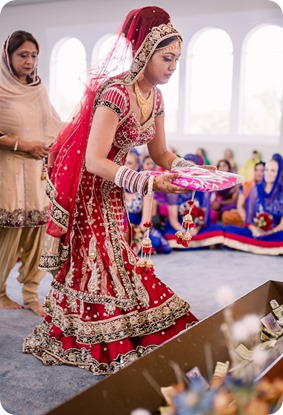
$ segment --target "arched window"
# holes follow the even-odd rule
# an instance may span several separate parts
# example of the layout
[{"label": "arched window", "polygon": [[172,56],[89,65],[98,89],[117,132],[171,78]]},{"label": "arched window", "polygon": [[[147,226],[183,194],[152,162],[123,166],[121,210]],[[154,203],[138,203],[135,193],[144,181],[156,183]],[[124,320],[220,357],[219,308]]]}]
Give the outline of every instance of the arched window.
[{"label": "arched window", "polygon": [[176,132],[177,128],[177,113],[178,109],[179,91],[179,66],[175,71],[167,84],[162,85],[158,85],[162,93],[164,104],[166,116],[165,117],[165,125],[166,133],[172,133]]},{"label": "arched window", "polygon": [[281,105],[283,86],[283,28],[273,25],[269,25],[258,28],[250,35],[243,51],[244,57],[243,61],[244,65],[243,84],[242,127],[243,134],[262,135],[280,135]]},{"label": "arched window", "polygon": [[52,51],[50,65],[50,76],[51,80],[50,85],[50,97],[56,109],[64,121],[69,119],[75,108],[78,104],[83,94],[85,88],[86,78],[86,57],[85,48],[79,40],[75,38],[65,38],[56,43]]},{"label": "arched window", "polygon": [[[121,73],[129,69],[132,60],[131,51],[130,49],[126,47],[126,40],[122,37],[118,38],[118,36],[113,34],[107,34],[99,39],[95,44],[93,49],[92,56],[92,62],[91,66],[95,67],[106,59],[108,54],[112,49],[114,45],[117,46],[117,53],[111,61],[111,63],[107,69],[111,71],[111,75],[116,75]],[[118,40],[119,44],[115,45]]]},{"label": "arched window", "polygon": [[187,99],[186,106],[188,116],[185,116],[185,129],[187,133],[198,134],[226,134],[229,132],[230,118],[230,112],[232,88],[233,51],[231,39],[224,30],[214,28],[203,31],[197,35],[188,48],[187,61],[187,72],[186,77],[187,81],[186,94]]}]

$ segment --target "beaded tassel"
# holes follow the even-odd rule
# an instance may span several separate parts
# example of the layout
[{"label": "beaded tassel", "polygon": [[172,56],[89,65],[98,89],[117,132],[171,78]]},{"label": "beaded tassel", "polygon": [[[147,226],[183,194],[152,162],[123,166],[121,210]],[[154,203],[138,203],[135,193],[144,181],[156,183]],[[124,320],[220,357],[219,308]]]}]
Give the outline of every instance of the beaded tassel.
[{"label": "beaded tassel", "polygon": [[188,208],[188,213],[184,215],[182,223],[181,228],[180,230],[176,232],[177,242],[177,244],[181,245],[186,248],[189,246],[189,242],[191,241],[192,237],[192,236],[189,230],[195,226],[191,213],[194,205],[194,198],[195,192],[193,192],[192,196],[192,200],[191,200],[187,202]]},{"label": "beaded tassel", "polygon": [[151,176],[148,183],[148,193],[147,197],[150,197],[150,203],[149,210],[148,214],[149,220],[142,224],[146,229],[144,238],[141,243],[141,249],[140,258],[137,262],[136,267],[136,273],[142,275],[149,274],[154,275],[154,268],[153,263],[151,259],[151,255],[153,251],[152,243],[149,236],[150,234],[150,230],[152,226],[152,222],[150,220],[152,211],[153,197],[153,188],[154,176]]},{"label": "beaded tassel", "polygon": [[146,229],[145,236],[141,243],[141,249],[140,258],[137,262],[136,267],[136,272],[141,275],[142,274],[146,273],[147,274],[153,274],[154,272],[154,268],[153,263],[151,259],[151,255],[153,251],[152,244],[152,243],[149,237],[150,230],[152,226],[152,222],[148,221],[143,224],[143,226],[147,228]]}]

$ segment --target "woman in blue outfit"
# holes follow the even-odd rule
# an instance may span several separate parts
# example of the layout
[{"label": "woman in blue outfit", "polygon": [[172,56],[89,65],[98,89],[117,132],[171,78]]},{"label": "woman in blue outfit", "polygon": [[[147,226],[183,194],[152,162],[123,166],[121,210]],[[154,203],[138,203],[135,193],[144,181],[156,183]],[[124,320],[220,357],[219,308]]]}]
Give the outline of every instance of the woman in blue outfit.
[{"label": "woman in blue outfit", "polygon": [[224,246],[247,252],[266,255],[283,255],[283,165],[282,156],[278,154],[274,154],[271,160],[266,163],[262,182],[254,186],[251,190],[248,197],[246,207],[246,220],[245,227],[231,226],[226,226],[225,231]]}]

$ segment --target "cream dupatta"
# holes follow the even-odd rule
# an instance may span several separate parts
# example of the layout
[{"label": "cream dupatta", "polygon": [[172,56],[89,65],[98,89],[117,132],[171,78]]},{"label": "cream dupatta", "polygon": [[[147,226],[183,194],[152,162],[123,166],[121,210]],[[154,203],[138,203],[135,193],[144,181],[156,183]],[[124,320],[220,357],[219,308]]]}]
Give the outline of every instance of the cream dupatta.
[{"label": "cream dupatta", "polygon": [[[10,136],[17,136],[27,141],[42,141],[49,145],[52,144],[62,126],[62,122],[50,102],[45,88],[38,77],[36,84],[22,85],[8,68],[5,60],[3,48],[0,60],[0,131]],[[0,226],[8,227],[38,226],[47,221],[47,207],[48,203],[45,191],[45,180],[41,180],[43,161],[34,159],[28,153],[0,150]]]}]

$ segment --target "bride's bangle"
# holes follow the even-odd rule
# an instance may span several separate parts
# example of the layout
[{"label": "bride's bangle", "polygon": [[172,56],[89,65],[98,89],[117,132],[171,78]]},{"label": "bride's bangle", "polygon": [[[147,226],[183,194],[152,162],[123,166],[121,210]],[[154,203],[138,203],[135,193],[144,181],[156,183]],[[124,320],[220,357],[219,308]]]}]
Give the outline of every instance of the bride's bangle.
[{"label": "bride's bangle", "polygon": [[115,177],[115,183],[118,187],[122,187],[132,193],[138,193],[144,196],[148,193],[148,184],[150,177],[142,172],[138,172],[129,168],[125,166],[121,166],[117,171]]}]

